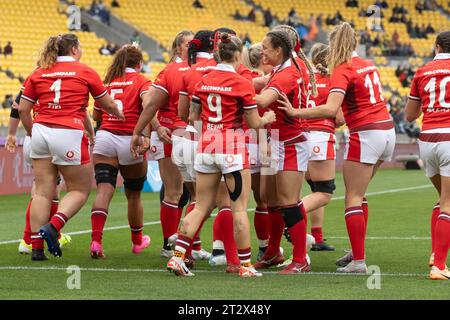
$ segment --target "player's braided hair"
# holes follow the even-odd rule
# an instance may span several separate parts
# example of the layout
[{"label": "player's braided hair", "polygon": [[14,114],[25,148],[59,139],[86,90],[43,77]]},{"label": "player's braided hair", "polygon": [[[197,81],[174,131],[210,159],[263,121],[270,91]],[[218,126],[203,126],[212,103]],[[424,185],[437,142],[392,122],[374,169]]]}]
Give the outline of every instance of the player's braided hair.
[{"label": "player's braided hair", "polygon": [[243,52],[242,60],[244,65],[248,68],[254,72],[260,73],[262,76],[262,71],[258,70],[258,66],[260,65],[262,57],[262,44],[258,43],[253,45],[249,47],[244,47]]},{"label": "player's braided hair", "polygon": [[338,66],[344,63],[347,63],[351,61],[352,53],[357,47],[357,40],[355,32],[348,22],[344,22],[336,27],[329,35],[330,53],[328,59],[328,66],[331,72]]},{"label": "player's braided hair", "polygon": [[141,50],[136,46],[127,44],[117,51],[109,67],[103,82],[107,84],[111,83],[114,79],[120,78],[124,76],[126,68],[136,68],[143,60],[143,55]]},{"label": "player's braided hair", "polygon": [[231,35],[236,35],[236,32],[233,30],[229,28],[225,27],[221,27],[213,31],[213,35],[212,35],[211,39],[213,43],[213,51],[214,51],[213,55],[216,62],[219,63],[221,62],[220,59],[218,52],[218,42],[219,44],[221,34],[226,33],[230,34]]},{"label": "player's braided hair", "polygon": [[74,34],[65,34],[63,35],[53,36],[48,39],[40,53],[39,59],[37,65],[45,69],[51,68],[57,60],[57,56],[66,56],[70,55],[72,47],[79,47],[79,42],[78,37]]},{"label": "player's braided hair", "polygon": [[312,93],[314,97],[317,96],[317,92],[316,81],[314,75],[314,71],[312,66],[301,47],[300,41],[300,37],[296,29],[291,26],[287,25],[278,25],[271,30],[276,31],[283,31],[287,33],[291,42],[292,47],[294,51],[298,54],[299,58],[303,61],[308,69],[309,73],[309,80],[312,86]]},{"label": "player's braided hair", "polygon": [[323,75],[328,75],[329,73],[327,67],[327,58],[329,54],[329,46],[325,44],[319,43],[315,43],[311,49],[311,52],[312,62],[317,70]]},{"label": "player's braided hair", "polygon": [[234,58],[236,52],[242,52],[243,48],[243,45],[241,40],[237,37],[228,33],[221,33],[219,38],[218,47],[218,54],[221,61],[228,62],[232,62]]},{"label": "player's braided hair", "polygon": [[176,61],[175,60],[178,56],[179,58],[179,49],[183,42],[184,42],[184,38],[195,34],[192,31],[188,30],[182,30],[184,31],[180,31],[176,36],[172,44],[171,53],[171,57],[170,62]]},{"label": "player's braided hair", "polygon": [[188,63],[191,67],[191,65],[196,63],[196,56],[198,52],[211,52],[213,49],[213,40],[211,39],[214,31],[208,30],[199,30],[195,35],[193,40],[189,42],[188,51]]},{"label": "player's braided hair", "polygon": [[446,31],[439,33],[436,39],[436,45],[439,45],[442,49],[444,54],[445,53],[450,53],[450,31]]}]

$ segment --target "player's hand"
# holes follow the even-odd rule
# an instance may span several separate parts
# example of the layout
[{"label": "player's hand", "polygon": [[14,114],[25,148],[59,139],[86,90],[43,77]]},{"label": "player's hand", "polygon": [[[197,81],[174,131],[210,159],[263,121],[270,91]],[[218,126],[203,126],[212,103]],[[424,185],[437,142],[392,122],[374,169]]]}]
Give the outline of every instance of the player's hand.
[{"label": "player's hand", "polygon": [[8,152],[13,153],[16,151],[17,143],[16,137],[17,136],[8,134],[6,139],[5,148],[6,148]]},{"label": "player's hand", "polygon": [[276,121],[276,116],[274,111],[271,110],[264,113],[263,117],[265,124],[270,124]]},{"label": "player's hand", "polygon": [[280,106],[278,107],[279,109],[284,111],[288,116],[293,117],[298,117],[297,111],[299,110],[294,108],[293,107],[287,96],[286,97],[285,93],[281,93],[281,94],[278,100],[276,101],[278,102]]},{"label": "player's hand", "polygon": [[144,144],[143,138],[139,135],[137,135],[133,134],[131,141],[130,150],[134,158],[135,159],[136,159],[140,156],[140,152],[142,148],[143,142]]},{"label": "player's hand", "polygon": [[162,126],[160,126],[156,131],[160,140],[165,143],[168,144],[172,144],[171,135],[171,130],[166,127]]},{"label": "player's hand", "polygon": [[143,143],[141,147],[140,154],[141,155],[145,154],[150,148],[150,138],[148,137],[143,137]]},{"label": "player's hand", "polygon": [[269,167],[270,166],[271,156],[271,144],[269,143],[263,143],[259,145],[259,157],[261,165],[265,167]]}]

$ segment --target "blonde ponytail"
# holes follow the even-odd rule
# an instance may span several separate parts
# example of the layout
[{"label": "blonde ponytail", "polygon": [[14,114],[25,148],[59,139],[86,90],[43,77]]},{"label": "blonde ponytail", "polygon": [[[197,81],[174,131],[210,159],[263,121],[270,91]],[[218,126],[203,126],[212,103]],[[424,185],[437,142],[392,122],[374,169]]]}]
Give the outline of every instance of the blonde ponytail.
[{"label": "blonde ponytail", "polygon": [[356,48],[357,44],[356,34],[352,27],[351,27],[349,23],[345,22],[340,25],[336,27],[330,34],[329,38],[330,46],[330,53],[328,59],[328,66],[331,72],[337,67],[343,63],[347,63],[351,61],[352,53]]}]

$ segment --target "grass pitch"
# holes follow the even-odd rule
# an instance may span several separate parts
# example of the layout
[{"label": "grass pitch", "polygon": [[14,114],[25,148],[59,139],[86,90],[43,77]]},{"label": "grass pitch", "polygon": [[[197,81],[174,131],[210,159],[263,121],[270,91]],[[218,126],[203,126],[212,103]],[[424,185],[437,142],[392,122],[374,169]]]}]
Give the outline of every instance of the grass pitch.
[{"label": "grass pitch", "polygon": [[[336,275],[335,261],[349,245],[345,226],[342,176],[338,174],[335,198],[327,208],[324,229],[324,235],[328,242],[336,246],[336,252],[310,252],[312,263],[312,273],[303,275],[281,276],[276,274],[277,269],[271,269],[260,279],[241,279],[235,274],[226,274],[223,267],[211,268],[206,261],[198,262],[193,272],[197,275],[191,278],[179,278],[165,271],[166,260],[159,256],[162,243],[161,227],[159,223],[159,194],[143,194],[146,221],[145,232],[152,237],[152,246],[140,255],[132,255],[130,235],[127,225],[125,196],[118,191],[112,203],[104,235],[105,260],[92,260],[89,255],[90,230],[90,208],[96,191],[92,193],[89,201],[78,215],[69,222],[63,232],[72,234],[72,242],[69,247],[63,249],[63,257],[59,259],[52,257],[46,262],[32,262],[29,256],[19,255],[17,251],[18,242],[12,241],[22,237],[28,195],[0,196],[0,299],[241,299],[294,300],[315,299],[450,299],[449,281],[435,282],[428,280],[428,261],[430,250],[429,234],[431,210],[437,200],[437,194],[421,171],[381,170],[370,186],[368,195],[370,210],[366,244],[367,264],[379,266],[381,273],[379,289],[369,289],[367,284],[377,284],[375,279],[365,275]],[[81,267],[81,290],[68,290],[67,285],[68,275],[66,268],[73,265]],[[204,248],[210,250],[212,243],[212,217],[205,224],[201,235]],[[257,248],[256,237],[253,231],[253,257],[256,258]],[[282,245],[289,256],[291,245],[283,240]],[[253,212],[249,212],[249,218],[253,221]],[[251,202],[249,208],[255,208]]]}]

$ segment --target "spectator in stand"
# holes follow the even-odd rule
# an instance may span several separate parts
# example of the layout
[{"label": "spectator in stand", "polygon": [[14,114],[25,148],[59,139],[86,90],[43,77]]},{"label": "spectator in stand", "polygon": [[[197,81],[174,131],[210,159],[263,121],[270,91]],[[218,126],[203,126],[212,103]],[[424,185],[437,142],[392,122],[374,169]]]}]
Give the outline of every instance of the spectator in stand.
[{"label": "spectator in stand", "polygon": [[234,19],[240,21],[245,20],[245,17],[242,15],[241,14],[239,11],[240,10],[236,10],[233,16]]},{"label": "spectator in stand", "polygon": [[298,17],[296,11],[294,7],[292,7],[288,15],[289,18],[292,18],[297,19]]},{"label": "spectator in stand", "polygon": [[392,107],[391,105],[391,109],[390,113],[393,119],[396,133],[399,133],[404,134],[405,132],[405,119],[404,108],[400,107],[398,101],[396,105],[397,106]]},{"label": "spectator in stand", "polygon": [[342,15],[339,10],[338,10],[335,17],[335,25],[339,24],[341,21],[345,21]]},{"label": "spectator in stand", "polygon": [[13,53],[13,48],[11,44],[12,43],[8,41],[6,46],[5,46],[3,50],[3,55],[4,53],[5,59],[8,55],[12,55]]},{"label": "spectator in stand", "polygon": [[316,23],[319,28],[321,28],[323,23],[323,15],[321,14],[319,14],[316,19]]},{"label": "spectator in stand", "polygon": [[13,95],[9,94],[5,95],[4,101],[2,103],[2,108],[5,109],[10,109],[13,104],[14,100],[13,99]]},{"label": "spectator in stand", "polygon": [[248,33],[246,33],[243,39],[243,44],[246,45],[251,45],[252,43],[252,41]]},{"label": "spectator in stand", "polygon": [[192,5],[193,5],[194,8],[202,9],[205,7],[201,4],[200,0],[195,0]]},{"label": "spectator in stand", "polygon": [[256,9],[252,8],[248,15],[247,19],[252,22],[255,22],[256,20],[256,15],[255,10]]},{"label": "spectator in stand", "polygon": [[422,14],[422,13],[425,8],[424,2],[426,1],[421,0],[417,0],[415,7],[415,9],[420,13],[418,14]]},{"label": "spectator in stand", "polygon": [[113,0],[111,3],[111,7],[114,8],[120,8],[120,5],[118,1],[117,0]]},{"label": "spectator in stand", "polygon": [[432,27],[431,23],[429,23],[426,29],[426,33],[429,34],[434,34],[436,32],[434,28]]},{"label": "spectator in stand", "polygon": [[140,35],[138,31],[135,31],[131,39],[130,38],[130,43],[135,43],[139,44],[141,43],[141,39]]},{"label": "spectator in stand", "polygon": [[99,53],[102,55],[111,55],[111,53],[108,48],[108,45],[104,45],[99,49]]},{"label": "spectator in stand", "polygon": [[360,6],[359,5],[358,0],[347,0],[346,3],[346,7],[352,8],[356,8]]},{"label": "spectator in stand", "polygon": [[272,25],[273,21],[273,16],[269,7],[265,12],[264,10],[264,17],[265,25],[266,27],[270,27]]},{"label": "spectator in stand", "polygon": [[111,55],[113,55],[120,49],[118,45],[113,43],[108,43],[107,48]]},{"label": "spectator in stand", "polygon": [[389,7],[388,2],[387,4],[386,0],[383,0],[382,3],[382,4],[381,8],[386,9]]}]

